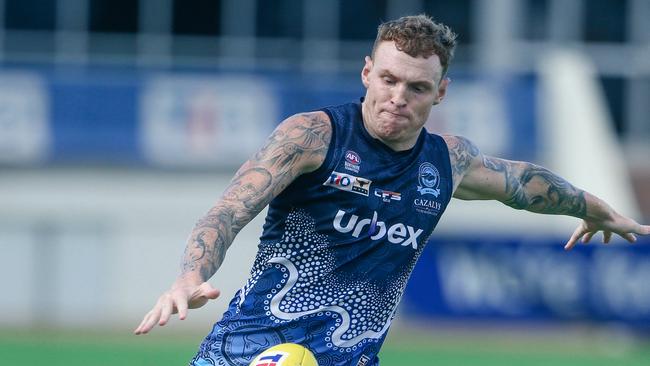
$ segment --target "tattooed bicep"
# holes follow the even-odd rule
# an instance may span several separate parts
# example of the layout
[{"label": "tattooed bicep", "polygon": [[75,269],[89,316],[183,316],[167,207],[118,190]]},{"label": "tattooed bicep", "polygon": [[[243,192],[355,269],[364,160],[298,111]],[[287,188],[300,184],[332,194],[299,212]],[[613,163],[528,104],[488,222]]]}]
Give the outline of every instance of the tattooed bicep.
[{"label": "tattooed bicep", "polygon": [[[272,198],[283,190],[299,175],[314,169],[320,165],[324,159],[330,142],[332,129],[327,115],[322,112],[300,114],[290,117],[279,125],[270,136],[265,144],[237,173],[226,193],[223,197],[233,202],[246,203],[256,209],[261,210]],[[255,201],[252,205],[248,200]]]},{"label": "tattooed bicep", "polygon": [[306,170],[310,170],[324,160],[330,142],[332,129],[327,115],[322,112],[312,112],[293,116],[282,122],[270,137],[265,145],[250,162],[254,164],[263,164],[276,174],[298,175]]}]

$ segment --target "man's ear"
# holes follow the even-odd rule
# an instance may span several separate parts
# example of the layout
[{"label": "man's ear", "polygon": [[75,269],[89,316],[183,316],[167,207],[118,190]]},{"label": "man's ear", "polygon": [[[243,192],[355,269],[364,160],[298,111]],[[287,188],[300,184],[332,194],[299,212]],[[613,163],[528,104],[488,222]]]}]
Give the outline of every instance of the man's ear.
[{"label": "man's ear", "polygon": [[365,64],[363,68],[361,73],[361,77],[363,85],[367,88],[369,87],[369,81],[368,76],[372,68],[373,64],[373,62],[370,56],[366,56],[365,59]]},{"label": "man's ear", "polygon": [[439,84],[436,97],[435,97],[434,101],[434,105],[440,104],[444,98],[446,94],[447,88],[449,85],[451,81],[451,79],[447,77],[444,77]]}]

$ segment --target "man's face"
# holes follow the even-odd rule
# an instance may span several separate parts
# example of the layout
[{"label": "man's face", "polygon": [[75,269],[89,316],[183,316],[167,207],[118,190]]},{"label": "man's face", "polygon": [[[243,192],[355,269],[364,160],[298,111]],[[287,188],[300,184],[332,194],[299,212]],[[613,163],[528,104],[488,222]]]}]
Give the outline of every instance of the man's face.
[{"label": "man's face", "polygon": [[397,49],[392,41],[380,42],[375,51],[374,58],[366,57],[364,67],[362,71],[362,81],[367,90],[363,106],[363,117],[365,125],[371,135],[379,139],[395,150],[402,150],[412,147],[429,115],[432,106],[442,100],[448,83],[448,79],[441,80],[442,72],[442,66],[437,55],[433,55],[428,58],[419,57],[415,58]]}]

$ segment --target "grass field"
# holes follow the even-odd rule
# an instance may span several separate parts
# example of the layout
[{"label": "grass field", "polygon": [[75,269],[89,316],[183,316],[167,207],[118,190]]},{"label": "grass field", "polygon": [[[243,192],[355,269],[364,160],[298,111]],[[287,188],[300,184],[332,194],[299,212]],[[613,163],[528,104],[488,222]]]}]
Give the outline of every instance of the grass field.
[{"label": "grass field", "polygon": [[[415,330],[402,327],[391,333],[380,355],[382,366],[431,365],[440,366],[472,365],[485,366],[524,365],[529,366],[564,365],[576,366],[623,365],[627,366],[650,365],[650,340],[631,337],[626,333],[609,333],[588,331],[562,330],[545,331],[533,330],[498,331],[487,329],[476,331],[449,329],[434,331]],[[3,329],[0,333],[0,365],[97,366],[142,366],[187,365],[204,334],[170,334],[174,332],[157,332],[144,337],[131,336],[128,331],[103,334],[85,331],[21,330]]]}]

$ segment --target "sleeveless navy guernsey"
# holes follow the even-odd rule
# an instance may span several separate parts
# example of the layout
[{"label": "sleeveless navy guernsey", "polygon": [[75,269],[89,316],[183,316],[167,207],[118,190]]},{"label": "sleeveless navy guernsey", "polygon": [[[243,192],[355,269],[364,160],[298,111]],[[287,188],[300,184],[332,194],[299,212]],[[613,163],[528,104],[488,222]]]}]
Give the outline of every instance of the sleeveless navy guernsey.
[{"label": "sleeveless navy guernsey", "polygon": [[330,117],[333,129],[331,141],[324,163],[316,171],[300,176],[270,203],[258,253],[248,281],[235,295],[221,321],[217,322],[193,360],[194,365],[248,365],[255,356],[265,349],[276,344],[288,342],[302,344],[314,353],[320,366],[341,365],[378,365],[377,355],[393,318],[413,267],[451,198],[452,178],[448,151],[444,140],[439,136],[422,131],[414,147],[408,151],[396,152],[369,135],[363,124],[360,103],[350,103],[323,109]]}]

